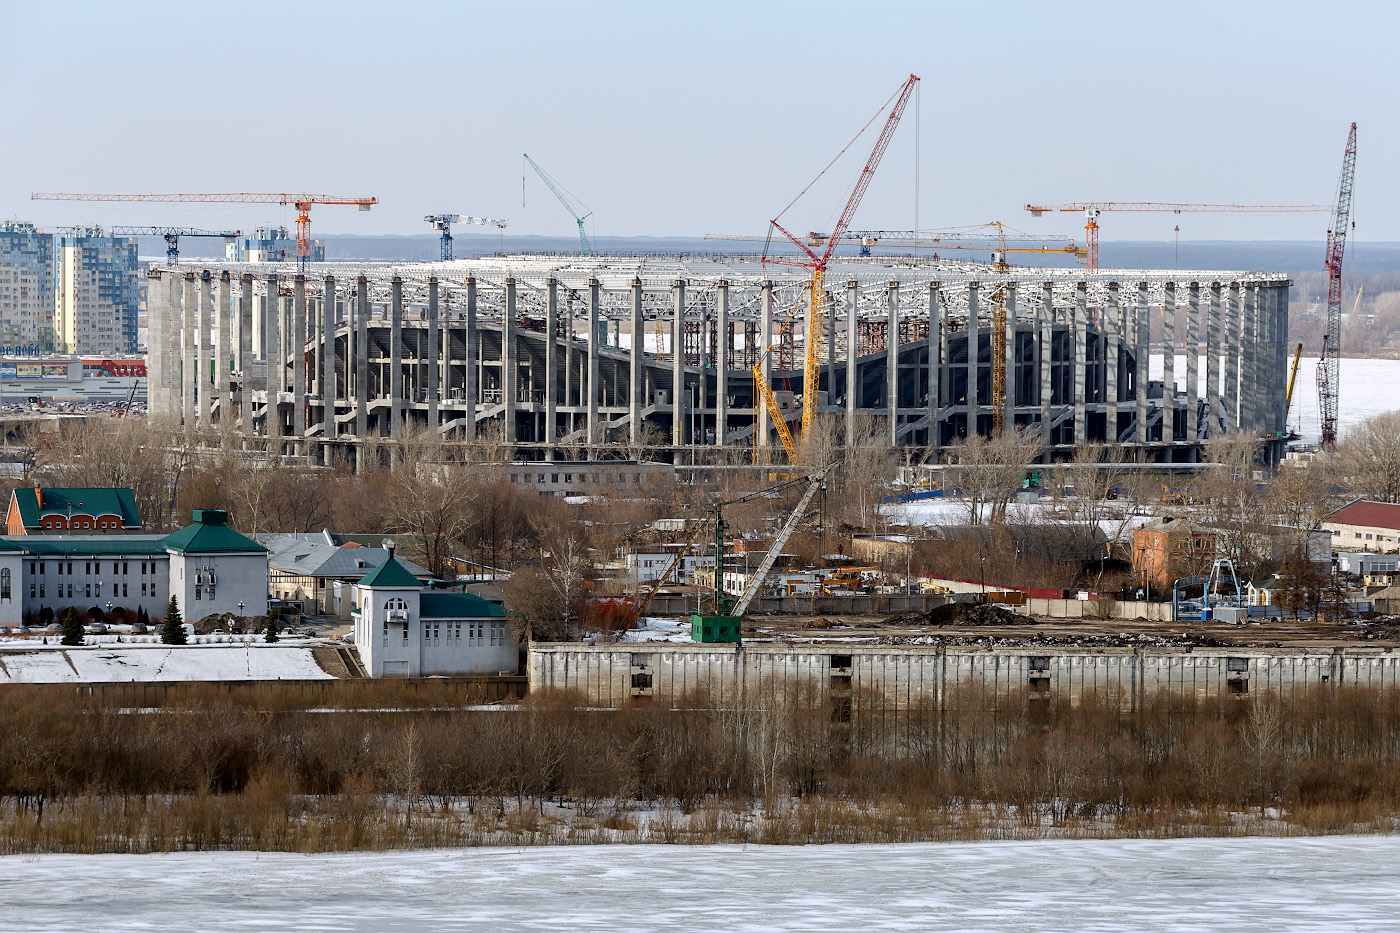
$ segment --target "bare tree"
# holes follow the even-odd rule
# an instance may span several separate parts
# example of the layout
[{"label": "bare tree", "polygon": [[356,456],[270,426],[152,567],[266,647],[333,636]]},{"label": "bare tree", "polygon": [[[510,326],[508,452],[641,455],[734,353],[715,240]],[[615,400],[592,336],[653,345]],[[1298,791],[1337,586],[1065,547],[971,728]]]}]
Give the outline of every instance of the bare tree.
[{"label": "bare tree", "polygon": [[949,461],[958,466],[958,486],[964,493],[968,525],[1005,523],[1009,503],[1023,484],[1027,468],[1043,451],[1042,439],[1038,431],[1029,426],[1012,427],[991,438],[975,434],[956,441],[949,450]]},{"label": "bare tree", "polygon": [[1339,451],[1341,461],[1351,487],[1360,497],[1390,503],[1400,502],[1400,409],[1372,416],[1349,430]]}]

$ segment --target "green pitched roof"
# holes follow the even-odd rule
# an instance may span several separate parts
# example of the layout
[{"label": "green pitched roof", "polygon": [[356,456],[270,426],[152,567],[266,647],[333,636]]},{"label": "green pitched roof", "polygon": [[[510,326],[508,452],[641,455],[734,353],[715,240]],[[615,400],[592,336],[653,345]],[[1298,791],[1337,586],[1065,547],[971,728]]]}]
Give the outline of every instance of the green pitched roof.
[{"label": "green pitched roof", "polygon": [[387,560],[360,579],[358,585],[365,587],[406,587],[417,588],[421,586],[420,581],[391,554]]},{"label": "green pitched roof", "polygon": [[66,518],[70,514],[95,516],[105,514],[120,515],[124,528],[140,527],[141,522],[132,490],[128,488],[41,488],[37,496],[34,486],[24,486],[15,489],[13,494],[25,527],[40,526],[43,515],[61,515]]},{"label": "green pitched roof", "polygon": [[110,556],[114,557],[163,556],[166,552],[166,536],[153,535],[27,535],[22,537],[9,537],[0,543],[1,548],[13,550],[22,550],[37,557],[58,557],[73,558]]},{"label": "green pitched roof", "polygon": [[421,594],[420,599],[420,615],[424,618],[465,618],[498,617],[506,615],[505,611],[500,605],[470,594],[436,592]]},{"label": "green pitched roof", "polygon": [[193,514],[194,522],[182,529],[166,537],[163,543],[165,549],[182,553],[267,553],[266,547],[228,527],[226,523],[227,513],[220,510],[195,510]]}]

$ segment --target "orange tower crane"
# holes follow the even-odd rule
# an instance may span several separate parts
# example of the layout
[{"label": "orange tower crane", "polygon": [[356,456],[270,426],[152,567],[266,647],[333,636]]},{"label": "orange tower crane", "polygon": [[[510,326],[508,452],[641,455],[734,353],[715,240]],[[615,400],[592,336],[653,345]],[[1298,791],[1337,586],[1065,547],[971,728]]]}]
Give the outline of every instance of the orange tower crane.
[{"label": "orange tower crane", "polygon": [[310,251],[310,211],[313,204],[353,205],[366,212],[379,201],[376,197],[349,197],[320,194],[292,193],[257,193],[240,192],[236,193],[114,194],[34,193],[32,200],[107,202],[215,203],[257,203],[292,204],[298,212],[296,224],[296,253],[301,272],[306,272]]},{"label": "orange tower crane", "polygon": [[1137,202],[1077,202],[1050,206],[1025,205],[1025,209],[1037,218],[1046,212],[1083,212],[1085,216],[1085,233],[1087,256],[1086,269],[1091,272],[1099,270],[1099,230],[1098,217],[1103,211],[1134,212],[1165,212],[1179,214],[1189,212],[1224,213],[1332,213],[1333,207],[1324,205],[1258,205]]}]

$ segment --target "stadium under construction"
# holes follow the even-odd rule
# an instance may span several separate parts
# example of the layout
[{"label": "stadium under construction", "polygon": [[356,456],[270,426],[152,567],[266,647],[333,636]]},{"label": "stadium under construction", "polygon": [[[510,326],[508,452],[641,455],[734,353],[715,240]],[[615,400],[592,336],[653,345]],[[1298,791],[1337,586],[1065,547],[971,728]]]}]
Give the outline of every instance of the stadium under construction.
[{"label": "stadium under construction", "polygon": [[[432,263],[312,263],[304,276],[293,265],[238,263],[152,267],[148,272],[149,410],[152,418],[174,418],[188,427],[266,439],[270,449],[324,460],[354,453],[368,439],[427,429],[464,444],[485,434],[514,446],[517,458],[679,457],[681,451],[722,448],[737,458],[782,459],[782,439],[770,411],[796,425],[806,404],[847,427],[920,450],[933,462],[958,438],[1012,424],[1034,427],[1057,459],[1090,441],[1120,444],[1155,462],[1197,462],[1207,438],[1239,428],[1284,445],[1289,281],[1280,274],[1018,268],[920,258],[834,258],[826,271],[815,399],[802,398],[811,280],[805,270],[740,256],[518,256]],[[1177,347],[1160,361],[1149,374],[1149,348]],[[756,385],[771,385],[776,406],[766,406]]]}]

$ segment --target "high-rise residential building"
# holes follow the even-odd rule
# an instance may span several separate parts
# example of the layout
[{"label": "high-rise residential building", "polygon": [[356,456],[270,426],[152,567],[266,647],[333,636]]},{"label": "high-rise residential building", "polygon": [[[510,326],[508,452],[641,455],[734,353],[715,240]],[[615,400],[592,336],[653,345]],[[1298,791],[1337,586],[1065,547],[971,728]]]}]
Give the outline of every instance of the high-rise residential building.
[{"label": "high-rise residential building", "polygon": [[18,221],[0,221],[0,348],[23,348],[24,353],[52,348],[54,303],[52,254],[53,250],[53,235],[37,231],[32,224]]},{"label": "high-rise residential building", "polygon": [[[226,259],[235,262],[266,263],[277,262],[296,263],[296,243],[286,227],[263,228],[259,226],[250,237],[239,237],[226,244]],[[313,262],[325,262],[325,244],[323,240],[312,240],[309,246],[309,260]]]},{"label": "high-rise residential building", "polygon": [[55,237],[53,268],[55,350],[78,354],[133,354],[137,349],[139,288],[137,242],[135,238],[104,236],[101,227],[71,228]]}]

